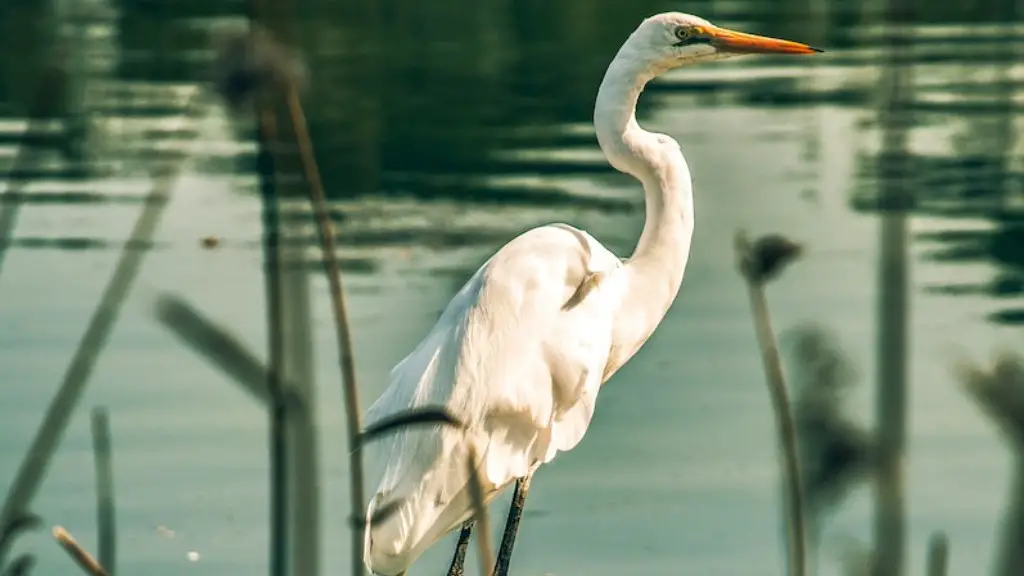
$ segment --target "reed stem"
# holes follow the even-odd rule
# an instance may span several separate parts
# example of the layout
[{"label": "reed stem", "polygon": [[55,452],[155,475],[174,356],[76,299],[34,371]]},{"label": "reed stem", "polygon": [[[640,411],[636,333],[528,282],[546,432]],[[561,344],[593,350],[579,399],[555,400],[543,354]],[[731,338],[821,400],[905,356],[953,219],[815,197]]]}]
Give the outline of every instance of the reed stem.
[{"label": "reed stem", "polygon": [[97,517],[99,548],[99,563],[113,576],[116,572],[116,525],[111,438],[108,412],[103,408],[93,409],[91,424],[96,477]]},{"label": "reed stem", "polygon": [[86,550],[79,544],[67,530],[60,526],[55,526],[52,531],[53,535],[56,540],[82,570],[91,576],[109,576],[109,574],[99,562]]},{"label": "reed stem", "polygon": [[288,562],[288,490],[287,465],[288,451],[286,439],[287,414],[280,377],[284,362],[284,338],[282,310],[280,230],[275,164],[270,147],[276,144],[276,124],[273,114],[265,108],[258,111],[258,142],[257,169],[260,185],[263,227],[263,250],[265,267],[265,282],[269,364],[267,372],[267,387],[270,398],[270,484],[271,498],[270,555],[270,573],[275,576],[285,576]]},{"label": "reed stem", "polygon": [[[342,283],[341,272],[337,256],[333,226],[331,222],[321,179],[317,166],[305,116],[295,84],[288,84],[287,88],[287,101],[309,187],[309,195],[316,222],[322,250],[323,262],[328,281],[337,336],[339,359],[343,380],[348,442],[352,514],[356,517],[362,517],[365,504],[362,453],[360,445],[361,421],[350,326]],[[363,551],[364,538],[361,531],[352,531],[352,574],[364,574]]]},{"label": "reed stem", "polygon": [[946,576],[948,569],[949,543],[948,537],[943,532],[936,532],[931,537],[929,543],[927,562],[927,576]]},{"label": "reed stem", "polygon": [[[755,330],[760,347],[762,360],[773,408],[782,455],[782,478],[786,490],[787,542],[789,572],[790,576],[805,576],[807,572],[807,534],[803,498],[803,491],[799,464],[795,422],[792,414],[776,338],[771,325],[770,315],[763,284],[750,274],[744,274],[748,287],[748,293],[754,321]],[[736,245],[743,263],[751,252],[751,246],[743,234],[739,233],[736,238]]]}]

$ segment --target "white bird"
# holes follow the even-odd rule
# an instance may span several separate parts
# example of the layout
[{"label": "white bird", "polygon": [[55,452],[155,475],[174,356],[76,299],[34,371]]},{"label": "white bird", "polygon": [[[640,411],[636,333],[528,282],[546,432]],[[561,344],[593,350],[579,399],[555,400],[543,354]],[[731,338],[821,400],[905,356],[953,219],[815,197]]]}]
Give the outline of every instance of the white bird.
[{"label": "white bird", "polygon": [[442,406],[468,426],[466,432],[442,426],[404,429],[366,448],[371,457],[369,486],[377,486],[368,504],[367,517],[387,503],[400,502],[396,513],[366,531],[365,565],[375,574],[394,576],[403,573],[426,549],[472,516],[466,459],[471,446],[479,456],[479,470],[487,502],[515,480],[524,493],[535,468],[580,443],[592,419],[600,387],[635,354],[656,329],[677,295],[688,259],[695,218],[690,172],[677,142],[667,135],[644,131],[635,119],[635,105],[647,81],[678,66],[752,53],[808,54],[820,51],[803,44],[726,30],[696,16],[673,12],[655,15],[643,21],[619,50],[604,76],[596,100],[594,119],[598,143],[612,166],[642,182],[646,203],[646,221],[636,249],[630,258],[623,261],[586,232],[562,223],[531,229],[504,245],[468,281],[455,296],[422,342],[390,372],[390,385],[367,412],[367,425],[407,409]]}]

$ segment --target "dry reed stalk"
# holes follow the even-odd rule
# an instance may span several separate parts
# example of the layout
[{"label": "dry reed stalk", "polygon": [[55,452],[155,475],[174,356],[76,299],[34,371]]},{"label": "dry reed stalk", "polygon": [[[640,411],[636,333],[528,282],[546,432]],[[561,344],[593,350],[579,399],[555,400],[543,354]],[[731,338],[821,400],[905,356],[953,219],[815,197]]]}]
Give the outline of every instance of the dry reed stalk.
[{"label": "dry reed stalk", "polygon": [[91,576],[109,576],[109,574],[99,562],[75,540],[71,534],[61,526],[55,526],[52,531],[53,536],[62,547],[83,571]]},{"label": "dry reed stalk", "polygon": [[771,326],[770,316],[764,289],[765,281],[779,273],[785,264],[799,253],[799,246],[781,237],[764,237],[751,246],[742,232],[738,232],[735,241],[741,274],[747,282],[751,308],[777,427],[777,431],[782,453],[782,478],[786,489],[787,531],[787,556],[790,576],[805,576],[807,571],[807,556],[806,547],[807,537],[795,423],[792,414],[776,338]]},{"label": "dry reed stalk", "polygon": [[108,414],[105,408],[95,408],[92,413],[91,427],[93,439],[93,448],[96,478],[97,520],[99,547],[99,564],[105,567],[111,575],[116,574],[116,526],[111,439]]},{"label": "dry reed stalk", "polygon": [[[257,94],[269,88],[283,88],[309,188],[308,192],[315,217],[323,253],[323,261],[329,285],[337,335],[339,359],[343,381],[349,451],[352,518],[360,518],[365,504],[362,456],[360,448],[360,413],[349,324],[334,240],[334,233],[329,219],[322,185],[299,96],[299,88],[304,79],[304,71],[298,64],[268,32],[255,26],[263,12],[257,0],[250,0],[249,5],[250,34],[245,37],[233,37],[222,43],[219,89],[230,105],[236,108],[253,94]],[[363,574],[363,535],[355,530],[352,535],[352,574]]]},{"label": "dry reed stalk", "polygon": [[[343,380],[349,455],[350,483],[350,504],[353,514],[361,515],[360,511],[366,505],[364,486],[362,452],[360,448],[360,437],[362,430],[350,326],[335,243],[335,237],[322,184],[298,91],[293,82],[286,85],[288,106],[309,188],[309,194],[321,243],[323,262],[328,281],[337,337],[339,359]],[[364,542],[362,533],[352,531],[352,564],[353,574],[364,574]]]}]

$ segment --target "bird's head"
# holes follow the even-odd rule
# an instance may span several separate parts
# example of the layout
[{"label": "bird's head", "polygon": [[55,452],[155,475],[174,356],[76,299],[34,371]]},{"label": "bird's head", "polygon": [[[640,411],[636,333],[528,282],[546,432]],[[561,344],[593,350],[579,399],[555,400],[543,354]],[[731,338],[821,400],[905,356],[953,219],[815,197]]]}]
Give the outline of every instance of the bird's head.
[{"label": "bird's head", "polygon": [[747,54],[811,54],[823,51],[801,43],[744,33],[719,27],[700,17],[677,12],[668,12],[655,15],[645,19],[633,34],[627,44],[635,57],[643,60],[659,71],[663,71],[687,64]]}]

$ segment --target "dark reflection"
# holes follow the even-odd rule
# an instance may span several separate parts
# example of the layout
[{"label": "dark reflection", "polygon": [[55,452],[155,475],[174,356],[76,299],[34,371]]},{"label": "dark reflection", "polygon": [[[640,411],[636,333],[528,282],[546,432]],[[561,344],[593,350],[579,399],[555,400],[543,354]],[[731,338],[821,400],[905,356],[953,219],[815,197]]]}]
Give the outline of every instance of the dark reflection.
[{"label": "dark reflection", "polygon": [[[949,27],[946,34],[931,33],[912,39],[914,73],[919,76],[908,112],[911,127],[950,128],[950,150],[938,151],[899,150],[897,160],[908,162],[910,212],[953,218],[972,218],[981,221],[974,229],[931,232],[916,237],[927,246],[926,258],[947,263],[993,263],[997,268],[993,278],[985,282],[965,283],[954,280],[927,288],[931,292],[950,295],[971,294],[1015,302],[988,315],[990,321],[1003,324],[1021,324],[1024,320],[1019,299],[1024,289],[1024,215],[1019,202],[1024,180],[1018,154],[1016,122],[1022,110],[1018,96],[1021,82],[1011,76],[1011,68],[1020,61],[1024,37],[1012,27],[1021,20],[1021,9],[1016,2],[989,2],[976,5],[971,9],[933,6],[918,12],[934,23],[937,13],[949,10],[964,22],[984,23],[984,28]],[[852,203],[855,209],[872,212],[882,208],[877,191],[883,188],[888,158],[875,156],[861,159],[859,177]],[[953,73],[935,74],[935,65],[948,65]]]},{"label": "dark reflection", "polygon": [[82,191],[66,191],[62,192],[36,193],[14,192],[0,195],[0,204],[8,203],[27,204],[55,204],[64,205],[113,203],[118,204],[141,204],[146,201],[144,196],[140,195],[107,194],[99,191],[92,192]]},{"label": "dark reflection", "polygon": [[[614,173],[599,156],[590,126],[594,94],[609,60],[640,19],[660,10],[681,9],[754,32],[804,39],[830,48],[829,57],[816,64],[836,70],[883,66],[886,61],[882,5],[822,0],[695,0],[683,6],[666,0],[547,1],[443,0],[424,2],[410,0],[309,1],[290,4],[296,15],[287,27],[310,72],[307,113],[327,191],[334,198],[354,203],[363,198],[405,198],[428,203],[622,212],[638,209],[641,198],[588,197],[559,187],[558,178],[575,174],[598,181]],[[1020,296],[1024,265],[1019,200],[1024,182],[1014,123],[1021,116],[1021,80],[1010,73],[1023,54],[1024,39],[1010,24],[1021,22],[1021,4],[1012,0],[932,3],[917,0],[911,51],[918,81],[909,108],[914,129],[946,129],[950,150],[906,151],[913,182],[909,208],[916,213],[982,219],[988,224],[976,231],[937,233],[919,237],[936,261],[993,263],[998,270],[993,280],[968,287],[954,282],[929,289],[946,294],[974,293],[1011,300]],[[80,20],[109,33],[111,54],[89,43],[89,55],[111,62],[113,78],[90,113],[129,122],[167,118],[184,112],[174,87],[207,81],[210,73],[209,34],[215,24],[242,20],[244,3],[224,0],[105,0]],[[652,93],[692,95],[701,106],[789,107],[840,106],[868,111],[878,109],[879,86],[867,81],[808,82],[804,74],[667,77],[648,87]],[[0,4],[0,120],[23,118],[32,105],[33,84],[69,16],[64,3],[9,0]],[[335,208],[341,242],[360,247],[414,245],[448,247],[502,242],[510,232],[494,224],[470,230],[423,231],[419,228],[348,229],[360,219],[358,210]],[[850,202],[854,210],[876,212],[886,159],[874,153],[861,153]],[[98,186],[95,192],[25,193],[4,202],[77,204],[138,201],[141,196],[105,194]],[[87,178],[83,168],[51,162],[23,175],[50,183]],[[198,137],[194,126],[138,129],[149,138],[187,140]],[[232,164],[204,161],[206,171],[252,172],[254,158],[243,154]],[[806,67],[787,59],[766,57],[743,61],[748,69]],[[802,160],[819,165],[820,144],[810,137]],[[61,146],[62,131],[38,133],[39,146]],[[0,127],[0,149],[15,146],[21,134]],[[641,117],[665,101],[656,97],[641,100]],[[1018,322],[1010,300],[1007,314],[993,314],[994,322]],[[495,177],[532,177],[538,184],[495,182]],[[161,153],[145,149],[134,162],[159,161]],[[856,129],[876,135],[882,127],[868,121]],[[250,128],[238,122],[233,136],[243,140]],[[76,108],[65,102],[53,112],[58,116]],[[72,41],[69,51],[84,50]]]},{"label": "dark reflection", "polygon": [[136,250],[148,250],[168,247],[165,243],[155,242],[123,241],[114,241],[106,239],[86,237],[70,237],[54,238],[32,237],[19,237],[10,241],[6,247],[28,249],[38,249],[71,251],[92,250],[119,250],[126,245],[130,248]]}]

